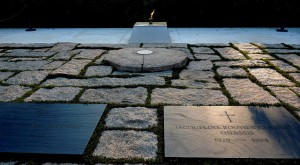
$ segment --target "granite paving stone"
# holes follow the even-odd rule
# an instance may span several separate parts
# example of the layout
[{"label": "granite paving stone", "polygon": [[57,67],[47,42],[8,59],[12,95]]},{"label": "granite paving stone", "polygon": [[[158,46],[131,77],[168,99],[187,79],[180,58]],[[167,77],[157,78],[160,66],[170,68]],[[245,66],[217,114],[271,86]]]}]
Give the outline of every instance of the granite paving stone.
[{"label": "granite paving stone", "polygon": [[182,70],[179,75],[180,79],[189,80],[197,80],[208,79],[212,79],[214,77],[214,73],[211,71],[207,71],[191,70]]},{"label": "granite paving stone", "polygon": [[282,101],[290,105],[291,106],[299,109],[300,107],[300,98],[293,92],[287,88],[281,87],[268,86],[268,87],[271,91],[275,93],[276,97],[277,98]]},{"label": "granite paving stone", "polygon": [[211,49],[208,47],[194,47],[190,48],[192,49],[194,53],[203,54],[215,54],[215,52]]},{"label": "granite paving stone", "polygon": [[256,46],[249,43],[235,43],[234,46],[236,46],[238,49],[243,51],[247,53],[263,53],[262,50],[261,50]]},{"label": "granite paving stone", "polygon": [[194,54],[195,59],[200,60],[221,60],[221,58],[217,55],[203,54]]},{"label": "granite paving stone", "polygon": [[188,64],[187,69],[190,70],[201,70],[199,71],[211,70],[213,68],[213,64],[212,62],[208,60],[203,60],[205,61],[192,61]]},{"label": "granite paving stone", "polygon": [[72,59],[72,60],[66,63],[52,72],[50,73],[53,74],[57,74],[74,75],[79,75],[81,71],[87,64],[91,62],[91,60],[82,60]]},{"label": "granite paving stone", "polygon": [[181,105],[228,105],[228,100],[223,94],[220,90],[200,89],[187,89],[167,88],[156,88],[152,91],[151,100],[151,104],[154,105],[166,104]]},{"label": "granite paving stone", "polygon": [[82,102],[95,102],[111,104],[123,104],[128,105],[145,104],[145,103],[147,96],[147,89],[143,87],[131,88],[125,88],[121,87],[123,88],[112,88],[108,89],[106,88],[92,89],[88,89],[84,92],[80,98],[81,103]]},{"label": "granite paving stone", "polygon": [[227,43],[198,43],[196,44],[192,44],[192,46],[201,47],[227,47],[231,46]]},{"label": "granite paving stone", "polygon": [[289,64],[279,60],[270,60],[270,62],[281,70],[285,72],[295,72],[299,71],[298,69],[290,65]]},{"label": "granite paving stone", "polygon": [[251,59],[256,60],[271,59],[276,59],[270,55],[266,54],[247,54]]},{"label": "granite paving stone", "polygon": [[279,101],[269,93],[263,89],[263,88],[252,82],[248,79],[224,79],[224,84],[226,88],[229,92],[234,100],[238,101],[239,103],[247,105],[252,103],[257,104],[275,104],[279,103]]},{"label": "granite paving stone", "polygon": [[244,67],[242,66],[247,67],[267,67],[268,65],[265,61],[259,60],[239,60],[237,61],[220,61],[212,62],[216,65],[218,66],[231,67],[229,66],[234,67]]},{"label": "granite paving stone", "polygon": [[45,48],[49,47],[49,48],[54,46],[56,44],[54,43],[29,43],[25,44],[19,43],[0,43],[0,48]]},{"label": "granite paving stone", "polygon": [[300,87],[291,87],[290,89],[300,96]]},{"label": "granite paving stone", "polygon": [[5,61],[9,62],[13,62],[24,61],[41,61],[46,59],[46,57],[22,57],[18,58],[11,58]]},{"label": "granite paving stone", "polygon": [[127,72],[115,71],[111,74],[114,75],[125,75],[136,76],[134,75],[141,76],[151,76],[166,77],[172,77],[173,71],[171,70],[166,70],[168,71],[154,72],[138,73]]},{"label": "granite paving stone", "polygon": [[223,77],[247,77],[247,73],[244,69],[240,68],[223,67],[222,67],[221,67],[217,69],[218,74]]},{"label": "granite paving stone", "polygon": [[140,107],[128,107],[124,108],[115,108],[111,109],[105,121],[106,122],[106,126],[110,128],[119,127],[131,128],[140,129],[145,129],[156,126],[157,124],[157,109],[152,108]]},{"label": "granite paving stone", "polygon": [[300,83],[300,73],[290,73],[289,75],[293,77],[296,81]]},{"label": "granite paving stone", "polygon": [[30,49],[9,49],[5,51],[7,52],[5,53],[19,53],[28,52],[32,50]]},{"label": "granite paving stone", "polygon": [[24,100],[28,102],[33,101],[72,101],[79,92],[80,92],[81,88],[67,87],[56,87],[52,89],[42,88],[35,92],[29,97]]},{"label": "granite paving stone", "polygon": [[0,81],[4,80],[8,78],[14,74],[14,72],[1,72],[0,70]]},{"label": "granite paving stone", "polygon": [[173,88],[174,87],[179,86],[181,87],[196,88],[214,89],[220,89],[220,85],[216,82],[212,82],[215,80],[211,79],[209,81],[203,80],[198,81],[200,80],[171,80]]},{"label": "granite paving stone", "polygon": [[232,48],[215,48],[215,50],[217,50],[221,55],[221,56],[225,58],[225,59],[234,60],[246,59],[245,56],[238,51]]},{"label": "granite paving stone", "polygon": [[269,52],[267,53],[276,54],[278,53],[279,54],[289,54],[296,53],[300,53],[300,50],[285,49],[265,49]]},{"label": "granite paving stone", "polygon": [[38,52],[28,51],[24,51],[20,52],[19,51],[15,52],[7,53],[3,56],[14,57],[47,57],[51,56],[55,54],[55,52]]},{"label": "granite paving stone", "polygon": [[36,52],[48,52],[46,51],[50,50],[50,48],[37,48],[39,49],[34,49],[31,51]]},{"label": "granite paving stone", "polygon": [[54,60],[70,60],[72,56],[76,55],[78,53],[74,51],[62,51],[60,52],[59,52],[49,59]]},{"label": "granite paving stone", "polygon": [[45,70],[51,70],[56,69],[62,66],[65,62],[66,61],[54,61],[49,63],[42,68]]},{"label": "granite paving stone", "polygon": [[113,69],[111,66],[90,66],[89,68],[88,66],[87,72],[86,70],[85,76],[104,76],[108,75],[112,73]]},{"label": "granite paving stone", "polygon": [[285,45],[281,44],[273,44],[259,43],[254,43],[257,45],[263,48],[267,48],[280,49],[286,49],[287,47]]},{"label": "granite paving stone", "polygon": [[59,43],[52,47],[48,52],[56,52],[69,51],[73,50],[78,44],[79,43],[75,43],[61,42],[63,43]]},{"label": "granite paving stone", "polygon": [[27,92],[31,90],[31,88],[29,87],[25,87],[17,85],[12,85],[10,86],[0,86],[0,101],[12,101],[22,96]]},{"label": "granite paving stone", "polygon": [[171,49],[185,52],[188,58],[188,59],[193,60],[194,60],[194,56],[193,55],[190,51],[189,49],[185,48],[171,48]]},{"label": "granite paving stone", "polygon": [[295,84],[291,82],[291,81],[284,77],[279,73],[272,69],[268,68],[256,68],[254,69],[249,69],[251,74],[260,82],[264,85],[271,85],[289,86],[294,86]]},{"label": "granite paving stone", "polygon": [[276,54],[276,56],[284,60],[286,60],[296,66],[300,67],[300,56],[299,56],[295,54]]},{"label": "granite paving stone", "polygon": [[89,50],[84,50],[79,53],[79,54],[74,57],[76,59],[89,59],[91,60],[99,56],[105,52],[105,50],[99,49],[93,49]]},{"label": "granite paving stone", "polygon": [[43,81],[50,72],[51,71],[23,71],[5,81],[5,83],[16,85],[26,84],[27,85],[32,85],[41,83],[41,81]]},{"label": "granite paving stone", "polygon": [[157,137],[154,133],[145,131],[135,131],[131,130],[127,131],[113,130],[104,131],[101,136],[98,144],[96,148],[93,153],[93,156],[98,156],[117,159],[126,158],[134,158],[151,159],[155,159],[157,155],[156,153],[158,149],[157,144],[158,142]]},{"label": "granite paving stone", "polygon": [[43,61],[26,61],[10,62],[0,62],[0,70],[34,70],[43,69],[44,66],[50,62],[51,61],[47,61],[45,60]]}]

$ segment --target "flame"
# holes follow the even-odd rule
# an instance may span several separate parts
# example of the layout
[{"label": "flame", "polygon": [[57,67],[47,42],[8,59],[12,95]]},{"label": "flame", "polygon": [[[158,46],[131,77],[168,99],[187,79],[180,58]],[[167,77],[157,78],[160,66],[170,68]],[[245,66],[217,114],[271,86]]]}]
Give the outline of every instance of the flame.
[{"label": "flame", "polygon": [[152,19],[155,12],[155,8],[151,13],[151,17],[150,18]]}]

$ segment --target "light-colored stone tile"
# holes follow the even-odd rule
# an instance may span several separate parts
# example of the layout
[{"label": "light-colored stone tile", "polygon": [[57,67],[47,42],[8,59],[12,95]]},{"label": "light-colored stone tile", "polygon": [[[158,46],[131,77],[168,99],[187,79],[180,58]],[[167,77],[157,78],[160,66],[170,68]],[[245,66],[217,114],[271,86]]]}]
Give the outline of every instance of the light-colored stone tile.
[{"label": "light-colored stone tile", "polygon": [[263,48],[267,48],[280,49],[286,49],[287,47],[285,45],[281,44],[273,44],[259,43],[254,43],[257,45]]},{"label": "light-colored stone tile", "polygon": [[16,62],[0,62],[0,70],[34,70],[43,69],[44,66],[50,62],[51,61],[20,61]]},{"label": "light-colored stone tile", "polygon": [[4,80],[13,75],[15,73],[13,72],[0,72],[0,81]]},{"label": "light-colored stone tile", "polygon": [[190,48],[192,49],[194,53],[203,54],[215,54],[215,52],[211,49],[208,47],[194,47]]},{"label": "light-colored stone tile", "polygon": [[220,90],[199,89],[187,89],[167,88],[155,88],[152,93],[151,102],[152,105],[168,104],[177,105],[228,105],[228,100],[223,94]]},{"label": "light-colored stone tile", "polygon": [[81,71],[87,64],[91,62],[91,60],[80,60],[74,59],[66,63],[57,69],[50,73],[53,74],[57,74],[74,75],[79,75]]},{"label": "light-colored stone tile", "polygon": [[50,63],[49,63],[42,68],[46,70],[51,70],[56,69],[63,65],[65,62],[66,61],[54,61]]},{"label": "light-colored stone tile", "polygon": [[177,86],[182,86],[190,88],[197,88],[202,89],[200,88],[211,89],[215,89],[220,88],[220,85],[216,82],[212,82],[213,80],[208,81],[204,80],[199,80],[201,81],[197,80],[171,80],[172,82],[172,86],[176,87]]},{"label": "light-colored stone tile", "polygon": [[276,97],[277,98],[283,102],[287,103],[288,104],[293,107],[300,109],[300,98],[293,92],[287,88],[285,87],[280,87],[268,86],[269,89],[271,89],[271,91],[275,93]]},{"label": "light-colored stone tile", "polygon": [[259,104],[275,104],[279,103],[279,101],[269,93],[266,91],[261,87],[252,82],[248,79],[224,79],[224,84],[226,88],[229,92],[234,100],[235,100],[242,104],[252,104],[250,103]]},{"label": "light-colored stone tile", "polygon": [[6,50],[6,53],[22,53],[31,51],[31,49],[23,49],[17,48],[19,49],[10,49]]},{"label": "light-colored stone tile", "polygon": [[247,72],[244,69],[240,68],[235,68],[225,67],[221,67],[217,69],[217,71],[220,76],[227,77],[245,77],[247,76]]},{"label": "light-colored stone tile", "polygon": [[81,52],[73,58],[78,59],[89,59],[91,60],[99,56],[105,52],[105,50],[99,49],[88,49],[81,51]]},{"label": "light-colored stone tile", "polygon": [[20,52],[19,51],[15,52],[7,53],[3,56],[14,57],[47,57],[51,56],[55,54],[55,52],[36,52],[28,51],[24,51]]},{"label": "light-colored stone tile", "polygon": [[278,53],[279,54],[289,54],[296,53],[300,53],[300,50],[285,49],[265,49],[269,52],[267,53],[276,54]]},{"label": "light-colored stone tile", "polygon": [[34,49],[31,51],[36,52],[48,52],[46,51],[50,50],[50,48],[37,48],[39,49]]},{"label": "light-colored stone tile", "polygon": [[12,101],[22,96],[27,92],[31,90],[32,89],[28,87],[24,87],[17,85],[12,85],[10,86],[0,86],[0,101]]},{"label": "light-colored stone tile", "polygon": [[248,54],[249,53],[253,54],[256,53],[263,53],[263,51],[258,48],[246,48],[242,49],[239,49]]},{"label": "light-colored stone tile", "polygon": [[290,89],[300,96],[300,87],[290,87]]},{"label": "light-colored stone tile", "polygon": [[10,62],[26,61],[40,61],[46,59],[45,57],[22,57],[20,58],[12,58],[5,61]]},{"label": "light-colored stone tile", "polygon": [[56,87],[52,89],[42,88],[35,92],[29,97],[24,100],[28,102],[31,101],[72,101],[79,92],[80,92],[81,88],[67,87]]},{"label": "light-colored stone tile", "polygon": [[71,51],[63,51],[59,52],[49,59],[54,60],[70,60],[70,59],[73,55],[77,54],[77,52]]},{"label": "light-colored stone tile", "polygon": [[207,71],[191,70],[182,70],[179,75],[180,79],[187,80],[197,80],[208,79],[212,79],[214,77],[214,73],[211,71]]},{"label": "light-colored stone tile", "polygon": [[264,85],[271,85],[290,86],[294,86],[295,84],[291,82],[291,81],[284,77],[280,74],[274,70],[269,68],[256,68],[254,69],[249,69],[251,74],[260,82]]},{"label": "light-colored stone tile", "polygon": [[145,131],[132,131],[134,130],[126,131],[113,130],[111,131],[104,131],[101,136],[98,144],[93,154],[93,156],[102,156],[104,157],[117,159],[126,158],[124,159],[132,158],[155,159],[157,155],[156,153],[158,149],[157,144],[158,142],[157,137],[154,133]]},{"label": "light-colored stone tile", "polygon": [[48,51],[49,52],[59,52],[66,51],[70,51],[75,48],[78,44],[79,43],[75,43],[61,42],[63,43],[59,43],[57,44]]},{"label": "light-colored stone tile", "polygon": [[213,68],[213,64],[212,62],[208,60],[203,60],[205,61],[191,61],[187,67],[188,70],[201,70],[199,71],[211,70]]},{"label": "light-colored stone tile", "polygon": [[289,64],[279,60],[271,60],[270,62],[281,70],[285,72],[297,72],[298,70],[298,69],[290,65]]},{"label": "light-colored stone tile", "polygon": [[173,72],[172,70],[168,70],[168,71],[155,72],[139,73],[124,72],[116,71],[111,74],[114,75],[128,75],[133,76],[131,75],[146,76],[151,76],[166,77],[172,77]]},{"label": "light-colored stone tile", "polygon": [[104,76],[108,75],[112,73],[113,69],[111,66],[90,66],[87,70],[85,74],[85,76]]},{"label": "light-colored stone tile", "polygon": [[19,73],[13,77],[9,78],[5,83],[16,85],[26,84],[27,85],[31,85],[38,84],[43,80],[47,77],[46,76],[51,72],[49,71],[24,71]]},{"label": "light-colored stone tile", "polygon": [[26,44],[18,43],[1,43],[0,46],[0,48],[45,48],[49,47],[49,48],[54,46],[56,44],[54,43],[30,43]]},{"label": "light-colored stone tile", "polygon": [[238,51],[232,48],[215,48],[221,55],[223,57],[226,59],[233,60],[246,59],[245,56]]},{"label": "light-colored stone tile", "polygon": [[105,121],[107,127],[123,127],[128,128],[145,129],[156,126],[157,124],[157,110],[153,108],[139,107],[127,107],[125,108],[117,108],[111,109]]},{"label": "light-colored stone tile", "polygon": [[293,77],[294,79],[300,83],[300,73],[290,73],[289,75]]},{"label": "light-colored stone tile", "polygon": [[221,58],[217,55],[202,54],[194,54],[195,59],[200,60],[221,60]]},{"label": "light-colored stone tile", "polygon": [[249,43],[234,43],[233,45],[239,49],[257,49],[258,47]]},{"label": "light-colored stone tile", "polygon": [[242,66],[247,67],[265,67],[269,65],[265,62],[261,60],[239,60],[237,61],[221,61],[213,62],[214,64],[218,66],[231,67],[244,67]]},{"label": "light-colored stone tile", "polygon": [[189,49],[185,48],[171,48],[171,49],[185,52],[188,58],[188,59],[193,60],[194,60],[194,57],[191,53]]},{"label": "light-colored stone tile", "polygon": [[130,105],[141,104],[145,104],[145,103],[147,96],[147,89],[143,87],[139,87],[135,88],[114,88],[106,89],[108,88],[96,89],[89,89],[85,91],[82,95],[80,99],[81,102],[95,102],[113,104],[123,104]]},{"label": "light-colored stone tile", "polygon": [[275,59],[275,58],[267,54],[247,54],[251,59],[256,60],[271,59]]},{"label": "light-colored stone tile", "polygon": [[298,66],[299,68],[300,66],[300,56],[299,56],[295,54],[276,54],[276,56],[284,60],[286,60],[294,65]]}]

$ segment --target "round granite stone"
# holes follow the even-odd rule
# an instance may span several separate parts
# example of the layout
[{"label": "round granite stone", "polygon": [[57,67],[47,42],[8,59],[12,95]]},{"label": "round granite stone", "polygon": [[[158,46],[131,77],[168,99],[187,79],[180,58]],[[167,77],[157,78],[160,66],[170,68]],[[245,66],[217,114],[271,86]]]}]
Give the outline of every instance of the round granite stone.
[{"label": "round granite stone", "polygon": [[181,51],[173,50],[162,48],[146,48],[150,51],[153,51],[153,53],[145,55],[138,54],[138,51],[146,50],[142,48],[125,48],[123,49],[110,51],[105,57],[104,60],[108,62],[118,70],[120,71],[135,72],[152,72],[168,70],[185,67],[188,59],[186,53]]}]

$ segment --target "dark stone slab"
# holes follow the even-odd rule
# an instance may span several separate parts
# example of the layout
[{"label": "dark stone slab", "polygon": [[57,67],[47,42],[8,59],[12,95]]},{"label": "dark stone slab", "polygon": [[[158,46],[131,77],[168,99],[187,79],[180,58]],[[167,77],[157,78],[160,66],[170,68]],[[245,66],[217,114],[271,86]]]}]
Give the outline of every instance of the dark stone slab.
[{"label": "dark stone slab", "polygon": [[105,104],[46,104],[24,103],[0,103],[0,154],[14,154],[18,153],[25,154],[53,154],[82,155],[88,143],[90,138],[100,119],[106,106]]},{"label": "dark stone slab", "polygon": [[192,106],[166,106],[164,109],[164,127],[165,149],[165,157],[197,158],[300,158],[300,126],[299,121],[290,114],[287,110],[282,107],[268,107],[270,108],[238,106],[237,107],[223,106],[202,106],[198,107]]}]

